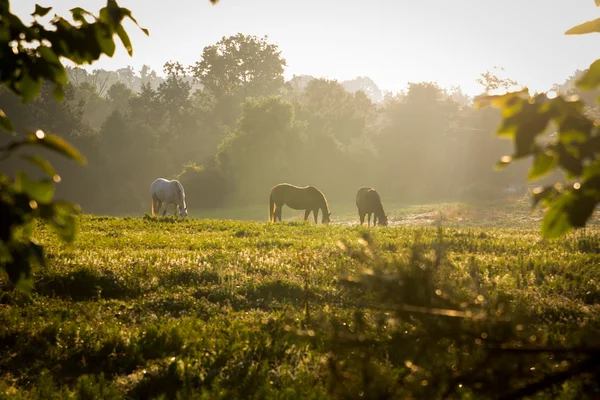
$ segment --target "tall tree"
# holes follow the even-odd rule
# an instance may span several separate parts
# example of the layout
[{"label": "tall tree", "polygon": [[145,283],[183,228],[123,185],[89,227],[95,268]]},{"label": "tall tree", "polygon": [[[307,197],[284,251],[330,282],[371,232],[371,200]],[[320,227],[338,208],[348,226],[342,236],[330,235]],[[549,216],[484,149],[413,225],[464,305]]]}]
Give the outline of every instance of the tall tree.
[{"label": "tall tree", "polygon": [[284,79],[283,74],[286,63],[277,46],[267,42],[267,37],[260,38],[255,36],[239,34],[225,38],[213,45],[204,48],[201,59],[190,68],[194,78],[203,85],[205,91],[213,96],[217,102],[215,110],[220,118],[228,125],[233,126],[239,115],[239,104],[243,102],[245,98],[278,94],[284,86]]}]

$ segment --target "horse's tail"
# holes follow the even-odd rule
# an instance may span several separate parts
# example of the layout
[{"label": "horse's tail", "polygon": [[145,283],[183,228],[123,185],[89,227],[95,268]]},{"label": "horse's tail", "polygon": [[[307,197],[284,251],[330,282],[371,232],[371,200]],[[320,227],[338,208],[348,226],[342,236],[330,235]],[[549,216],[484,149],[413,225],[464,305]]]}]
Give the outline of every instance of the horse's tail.
[{"label": "horse's tail", "polygon": [[270,195],[269,204],[269,222],[274,222],[274,218],[275,204],[272,194]]}]

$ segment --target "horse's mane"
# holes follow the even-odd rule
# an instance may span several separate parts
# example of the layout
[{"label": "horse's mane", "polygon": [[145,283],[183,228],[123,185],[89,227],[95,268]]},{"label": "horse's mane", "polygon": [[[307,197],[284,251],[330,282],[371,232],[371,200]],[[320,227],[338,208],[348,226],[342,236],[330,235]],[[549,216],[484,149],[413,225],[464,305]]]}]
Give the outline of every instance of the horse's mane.
[{"label": "horse's mane", "polygon": [[329,212],[329,209],[327,200],[324,194],[318,189],[317,190],[320,194],[321,195],[324,202],[326,212]]},{"label": "horse's mane", "polygon": [[172,181],[176,183],[176,190],[178,199],[180,203],[184,203],[185,206],[184,191],[182,184],[177,180]]}]

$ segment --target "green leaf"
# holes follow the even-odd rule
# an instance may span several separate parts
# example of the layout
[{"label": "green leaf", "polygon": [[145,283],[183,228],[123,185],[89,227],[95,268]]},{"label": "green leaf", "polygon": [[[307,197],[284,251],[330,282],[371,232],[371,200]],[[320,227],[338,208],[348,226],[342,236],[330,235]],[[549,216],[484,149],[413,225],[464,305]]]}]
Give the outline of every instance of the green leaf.
[{"label": "green leaf", "polygon": [[49,13],[52,9],[52,7],[43,7],[38,4],[36,4],[35,7],[35,11],[31,15],[35,17],[36,16],[43,17]]},{"label": "green leaf", "polygon": [[14,127],[10,121],[7,117],[3,110],[0,109],[0,127],[7,132],[11,133],[15,132]]},{"label": "green leaf", "polygon": [[33,200],[40,204],[47,204],[51,202],[54,194],[54,185],[52,181],[48,180],[33,181],[26,176],[24,172],[18,171],[16,178],[15,185],[18,191],[25,193]]},{"label": "green leaf", "polygon": [[116,47],[112,36],[112,32],[108,32],[106,27],[97,25],[94,30],[94,35],[97,42],[100,47],[101,52],[105,54],[109,57],[113,57]]},{"label": "green leaf", "polygon": [[19,82],[19,88],[22,100],[23,103],[27,103],[31,101],[39,94],[41,87],[42,82],[41,79],[34,79],[26,72]]},{"label": "green leaf", "polygon": [[50,178],[54,178],[57,175],[55,170],[49,161],[38,155],[26,155],[21,157],[38,167],[47,174]]},{"label": "green leaf", "polygon": [[77,232],[77,228],[78,228],[76,216],[80,212],[79,207],[72,203],[61,201],[56,201],[54,204],[55,213],[54,217],[49,220],[50,225],[59,235],[64,241],[71,242],[75,239]]},{"label": "green leaf", "polygon": [[130,10],[126,8],[121,8],[122,15],[127,17],[141,30],[147,35],[145,36],[149,36],[149,32],[148,29],[144,28],[141,27],[138,22],[133,16]]},{"label": "green leaf", "polygon": [[51,47],[40,45],[36,50],[41,57],[45,59],[45,61],[46,61],[53,64],[59,64],[60,62],[59,58],[58,57]]},{"label": "green leaf", "polygon": [[568,193],[559,197],[550,207],[546,212],[543,219],[541,228],[543,236],[550,239],[557,238],[573,229],[570,223],[568,214],[565,207],[570,200]]},{"label": "green leaf", "polygon": [[64,100],[65,96],[65,94],[63,86],[59,84],[58,84],[54,87],[53,94],[56,101],[61,102]]},{"label": "green leaf", "polygon": [[600,59],[595,61],[594,61],[582,77],[577,80],[576,84],[578,88],[586,90],[592,90],[597,87],[600,83]]},{"label": "green leaf", "polygon": [[74,21],[79,22],[83,25],[87,25],[88,23],[85,18],[85,16],[92,16],[92,14],[80,7],[76,7],[70,10]]},{"label": "green leaf", "polygon": [[533,194],[533,207],[537,206],[541,201],[543,205],[553,201],[561,194],[561,189],[556,185],[552,186],[548,186],[543,188],[538,188],[534,189]]},{"label": "green leaf", "polygon": [[37,263],[42,266],[46,265],[46,259],[45,259],[43,247],[36,243],[30,240],[29,241],[30,253]]},{"label": "green leaf", "polygon": [[535,159],[528,176],[528,180],[534,180],[539,178],[547,174],[554,169],[558,162],[558,158],[555,154],[547,152],[539,152],[535,155]]},{"label": "green leaf", "polygon": [[574,198],[567,209],[570,223],[573,227],[580,228],[584,227],[591,216],[598,202],[593,196],[585,195],[583,191],[577,191],[573,193]]},{"label": "green leaf", "polygon": [[30,134],[28,137],[28,142],[32,144],[36,144],[50,149],[59,153],[66,157],[84,165],[87,163],[86,159],[81,155],[77,149],[76,149],[65,140],[55,135],[49,134],[44,134],[41,138],[34,134]]},{"label": "green leaf", "polygon": [[129,56],[133,56],[133,50],[131,42],[129,37],[122,25],[117,26],[117,33],[129,55]]},{"label": "green leaf", "polygon": [[491,106],[495,108],[506,108],[511,109],[519,104],[519,101],[528,96],[528,88],[524,88],[519,90],[511,92],[503,91],[506,93],[497,95],[493,94],[482,95],[476,98],[474,102],[475,104],[475,108],[478,109],[487,106]]},{"label": "green leaf", "polygon": [[600,18],[590,21],[588,21],[571,28],[565,32],[565,35],[570,35],[585,34],[597,32],[600,32]]}]

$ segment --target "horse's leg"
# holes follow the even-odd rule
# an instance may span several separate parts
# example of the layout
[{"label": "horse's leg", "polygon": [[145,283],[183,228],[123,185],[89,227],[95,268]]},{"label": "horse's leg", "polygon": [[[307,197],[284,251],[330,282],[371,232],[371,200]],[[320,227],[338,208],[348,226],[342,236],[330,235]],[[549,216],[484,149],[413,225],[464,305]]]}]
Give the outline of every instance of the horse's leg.
[{"label": "horse's leg", "polygon": [[360,223],[361,227],[362,226],[364,225],[365,213],[359,213]]},{"label": "horse's leg", "polygon": [[168,208],[169,203],[166,201],[163,202],[164,208],[164,210],[162,214],[163,218],[166,215]]},{"label": "horse's leg", "polygon": [[304,217],[304,221],[308,221],[307,220],[309,216],[311,211],[310,209],[306,209],[305,212]]},{"label": "horse's leg", "polygon": [[313,213],[315,224],[317,224],[319,209],[315,209],[317,210],[313,210]]},{"label": "horse's leg", "polygon": [[282,220],[282,211],[283,203],[281,206],[277,204],[276,203],[275,216],[275,223],[277,220],[278,219],[280,223]]},{"label": "horse's leg", "polygon": [[371,213],[369,213],[367,214],[368,220],[368,227],[370,227],[371,219]]}]

